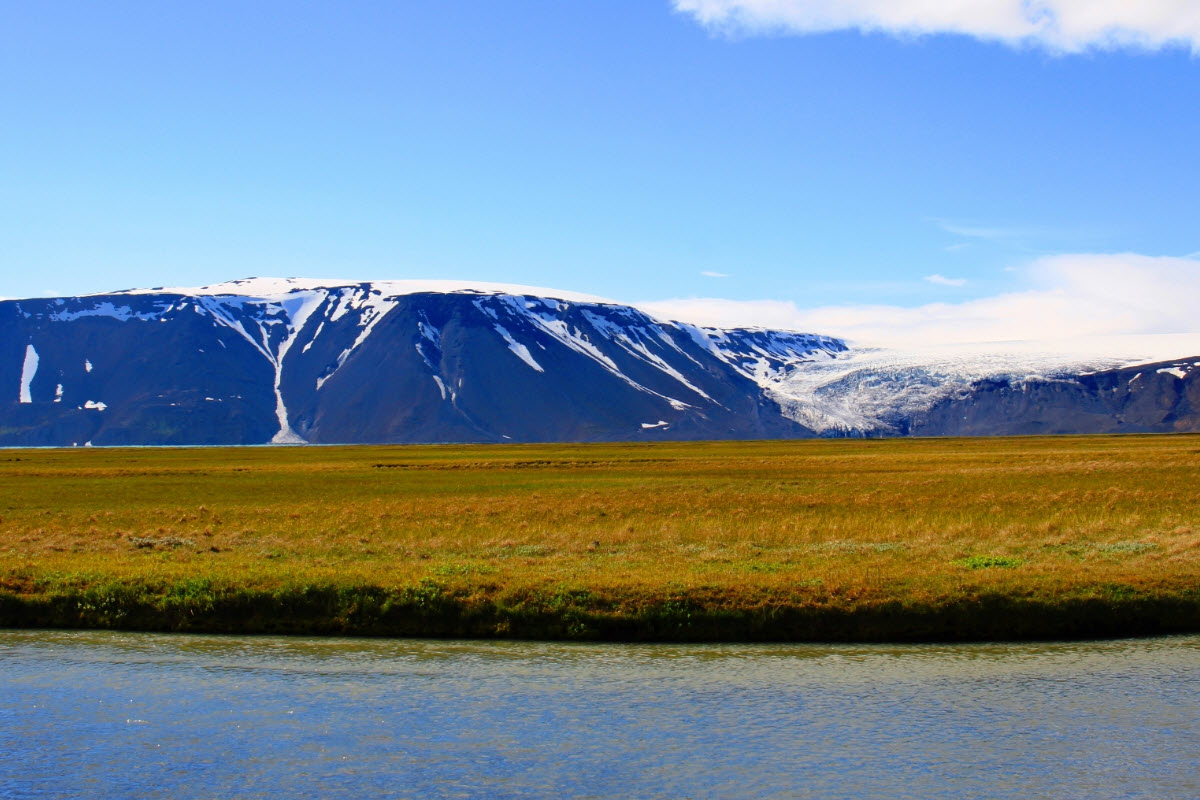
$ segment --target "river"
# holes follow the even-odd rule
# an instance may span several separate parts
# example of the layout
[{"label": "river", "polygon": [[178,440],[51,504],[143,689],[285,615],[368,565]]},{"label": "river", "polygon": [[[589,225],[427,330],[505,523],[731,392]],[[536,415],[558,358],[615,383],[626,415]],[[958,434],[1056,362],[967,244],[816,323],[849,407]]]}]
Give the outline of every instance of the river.
[{"label": "river", "polygon": [[1200,798],[1200,637],[1069,643],[880,646],[634,645],[190,636],[101,632],[0,631],[0,798],[200,798],[610,798]]}]

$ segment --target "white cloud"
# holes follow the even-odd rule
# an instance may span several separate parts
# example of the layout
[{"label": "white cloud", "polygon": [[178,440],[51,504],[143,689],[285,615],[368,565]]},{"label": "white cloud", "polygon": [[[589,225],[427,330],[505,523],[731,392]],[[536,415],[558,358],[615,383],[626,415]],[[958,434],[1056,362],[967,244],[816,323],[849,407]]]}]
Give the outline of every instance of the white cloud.
[{"label": "white cloud", "polygon": [[672,0],[675,10],[690,14],[707,27],[751,33],[770,32],[814,33],[848,29],[905,36],[932,34],[959,34],[1016,45],[1034,44],[1052,51],[1067,52],[1125,47],[1156,49],[1166,46],[1183,46],[1200,53],[1200,3],[1192,0],[728,0]]},{"label": "white cloud", "polygon": [[1024,269],[1024,286],[1021,290],[958,303],[935,303],[917,307],[886,305],[851,305],[802,308],[793,302],[776,300],[740,301],[717,299],[681,299],[639,304],[657,316],[708,325],[772,327],[841,336],[856,344],[897,347],[992,342],[1030,341],[1049,342],[1104,337],[1159,335],[1184,335],[1188,342],[1200,342],[1200,316],[1195,307],[1200,291],[1200,260],[1127,254],[1050,256],[1034,261]]},{"label": "white cloud", "polygon": [[923,277],[924,280],[932,284],[951,287],[961,287],[967,285],[967,280],[963,278],[948,278],[937,273]]},{"label": "white cloud", "polygon": [[727,274],[715,271],[710,271],[706,270],[701,272],[700,274],[707,277],[714,278],[726,278],[731,277]]}]

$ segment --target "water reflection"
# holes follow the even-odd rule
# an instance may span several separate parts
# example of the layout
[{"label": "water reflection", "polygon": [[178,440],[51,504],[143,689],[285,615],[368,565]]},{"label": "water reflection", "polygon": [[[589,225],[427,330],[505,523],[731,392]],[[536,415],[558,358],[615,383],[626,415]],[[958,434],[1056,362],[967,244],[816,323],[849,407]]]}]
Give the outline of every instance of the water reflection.
[{"label": "water reflection", "polygon": [[0,797],[821,797],[1200,797],[1193,766],[1200,741],[1200,636],[1098,643],[936,646],[664,646],[208,637],[105,633],[0,632]]}]

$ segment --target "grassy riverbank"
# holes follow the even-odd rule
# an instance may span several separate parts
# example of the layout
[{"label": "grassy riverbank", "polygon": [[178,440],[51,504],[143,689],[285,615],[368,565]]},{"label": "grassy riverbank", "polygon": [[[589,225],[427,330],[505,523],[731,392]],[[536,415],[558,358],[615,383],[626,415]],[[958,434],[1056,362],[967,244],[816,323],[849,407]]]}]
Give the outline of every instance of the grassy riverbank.
[{"label": "grassy riverbank", "polygon": [[1200,631],[1200,435],[1167,436],[660,444],[0,451],[0,627],[91,627],[207,631],[688,640],[896,640],[1069,637]]}]

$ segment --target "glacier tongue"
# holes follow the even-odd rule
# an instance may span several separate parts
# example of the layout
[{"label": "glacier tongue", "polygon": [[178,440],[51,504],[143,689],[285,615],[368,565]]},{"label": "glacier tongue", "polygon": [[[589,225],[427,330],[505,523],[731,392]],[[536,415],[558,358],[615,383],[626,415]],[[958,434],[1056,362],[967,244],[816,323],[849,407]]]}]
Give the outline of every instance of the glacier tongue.
[{"label": "glacier tongue", "polygon": [[897,422],[928,410],[943,399],[966,396],[977,381],[1000,378],[1011,382],[1042,381],[1120,366],[1123,359],[1015,347],[1007,342],[994,345],[928,348],[902,351],[884,348],[850,349],[828,360],[815,362],[764,382],[768,394],[780,404],[785,416],[818,432],[886,434],[899,432]]}]

